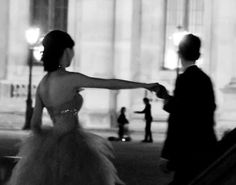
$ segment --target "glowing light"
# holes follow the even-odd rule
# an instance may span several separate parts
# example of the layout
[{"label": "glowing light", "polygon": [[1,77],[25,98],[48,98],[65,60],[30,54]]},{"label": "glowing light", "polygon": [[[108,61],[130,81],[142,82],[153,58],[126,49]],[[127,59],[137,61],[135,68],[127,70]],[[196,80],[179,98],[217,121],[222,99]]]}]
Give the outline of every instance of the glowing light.
[{"label": "glowing light", "polygon": [[167,51],[166,58],[165,67],[172,70],[175,69],[176,69],[177,65],[178,56],[176,52],[177,51],[172,50],[174,49],[170,49]]},{"label": "glowing light", "polygon": [[26,30],[25,34],[27,42],[31,45],[32,45],[36,44],[39,38],[40,33],[40,29],[35,27],[34,28],[30,28],[27,30]]},{"label": "glowing light", "polygon": [[178,46],[181,41],[185,35],[186,35],[190,32],[184,31],[178,31],[174,33],[172,37],[173,38],[173,42],[175,46]]},{"label": "glowing light", "polygon": [[44,48],[42,45],[38,45],[40,46],[35,46],[33,51],[33,55],[35,59],[35,60],[40,61],[41,59]]},{"label": "glowing light", "polygon": [[178,55],[176,51],[178,50],[178,47],[180,43],[185,35],[189,34],[190,33],[184,30],[183,30],[181,26],[179,26],[178,25],[177,30],[168,38],[172,41],[168,48],[166,52],[165,64],[164,64],[166,68],[173,70],[173,69],[180,68],[181,66]]}]

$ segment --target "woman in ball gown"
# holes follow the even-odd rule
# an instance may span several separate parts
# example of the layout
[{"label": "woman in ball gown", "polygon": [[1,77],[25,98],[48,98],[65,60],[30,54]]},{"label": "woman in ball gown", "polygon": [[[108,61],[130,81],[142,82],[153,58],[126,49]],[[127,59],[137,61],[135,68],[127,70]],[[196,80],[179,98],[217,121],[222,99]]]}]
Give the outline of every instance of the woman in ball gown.
[{"label": "woman in ball gown", "polygon": [[[43,42],[44,49],[42,58],[44,69],[47,73],[42,79],[37,87],[35,107],[31,122],[31,127],[32,131],[29,137],[23,142],[18,155],[22,157],[16,165],[8,182],[8,185],[107,185],[124,184],[117,175],[116,170],[111,161],[113,156],[111,144],[103,138],[91,133],[87,133],[80,125],[78,119],[78,113],[82,105],[83,99],[79,92],[83,88],[101,88],[115,90],[122,89],[145,88],[149,90],[155,90],[159,87],[158,83],[152,83],[148,84],[116,79],[105,79],[90,77],[80,73],[66,71],[66,67],[70,66],[74,53],[73,47],[74,43],[70,35],[65,32],[58,30],[53,30],[44,37]],[[53,126],[49,127],[42,126],[42,113],[45,106],[52,120]]]}]

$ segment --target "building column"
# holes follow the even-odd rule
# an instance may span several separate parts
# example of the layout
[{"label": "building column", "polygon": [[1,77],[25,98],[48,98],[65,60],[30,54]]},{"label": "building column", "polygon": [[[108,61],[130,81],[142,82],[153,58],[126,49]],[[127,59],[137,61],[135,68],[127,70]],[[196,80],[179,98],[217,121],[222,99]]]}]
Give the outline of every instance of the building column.
[{"label": "building column", "polygon": [[[112,16],[112,27],[111,32],[112,30],[111,41],[111,57],[110,68],[108,73],[110,73],[110,78],[116,78],[115,59],[116,40],[116,12],[117,12],[116,8],[117,4],[117,0],[113,0],[113,4],[112,9],[113,7]],[[109,92],[109,107],[110,123],[111,127],[116,127],[117,123],[117,117],[116,113],[117,107],[117,99],[118,91],[116,90],[114,90]]]},{"label": "building column", "polygon": [[7,0],[3,0],[2,2],[1,0],[0,13],[0,24],[1,28],[0,41],[1,39],[0,46],[0,57],[1,55],[0,64],[1,65],[0,72],[0,79],[2,80],[6,78],[7,70],[7,60],[8,46],[8,42],[9,34],[8,36],[9,28],[9,1]]},{"label": "building column", "polygon": [[210,52],[211,52],[211,66],[213,70],[211,70],[214,82],[215,85],[218,109],[217,110],[217,121],[218,127],[235,127],[234,123],[236,119],[236,78],[235,74],[236,68],[235,60],[236,44],[235,25],[236,27],[236,13],[234,9],[236,5],[236,1],[232,0],[220,1],[222,0],[213,0],[212,3],[212,21],[211,23],[212,27],[211,34],[212,32],[211,44],[212,48]]},{"label": "building column", "polygon": [[[130,64],[131,78],[132,80],[139,81],[142,79],[141,74],[141,57],[142,53],[141,51],[142,31],[142,0],[133,0],[132,5],[133,10],[132,13],[132,21],[131,25],[132,29],[131,36],[131,56],[130,60],[131,60]],[[135,105],[138,98],[142,98],[144,95],[140,94],[141,91],[139,90],[133,90],[131,94],[132,99],[131,100],[131,105]]]},{"label": "building column", "polygon": [[0,62],[1,66],[0,73],[0,95],[5,98],[11,96],[11,87],[10,85],[14,83],[23,84],[27,81],[28,72],[27,59],[28,50],[27,43],[25,39],[25,31],[29,28],[30,18],[30,0],[20,1],[14,0],[10,1],[6,0],[1,1],[0,14],[1,35],[0,36],[1,43],[0,44],[0,51],[1,57]]}]

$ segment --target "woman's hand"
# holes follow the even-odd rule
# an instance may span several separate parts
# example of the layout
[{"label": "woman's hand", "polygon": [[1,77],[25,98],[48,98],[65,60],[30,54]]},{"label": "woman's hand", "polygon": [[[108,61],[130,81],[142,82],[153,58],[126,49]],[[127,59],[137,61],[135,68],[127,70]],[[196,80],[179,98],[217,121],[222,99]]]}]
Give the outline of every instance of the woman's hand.
[{"label": "woman's hand", "polygon": [[160,84],[158,83],[149,83],[151,84],[147,84],[146,89],[148,89],[150,91],[154,91],[155,92],[159,91],[159,88]]}]

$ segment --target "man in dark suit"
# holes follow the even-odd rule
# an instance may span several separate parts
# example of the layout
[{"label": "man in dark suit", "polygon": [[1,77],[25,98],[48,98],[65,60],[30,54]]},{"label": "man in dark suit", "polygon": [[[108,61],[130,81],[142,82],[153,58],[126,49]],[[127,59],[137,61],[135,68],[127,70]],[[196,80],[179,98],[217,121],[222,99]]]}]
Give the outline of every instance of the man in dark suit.
[{"label": "man in dark suit", "polygon": [[148,98],[144,97],[146,98],[143,98],[143,101],[145,105],[145,108],[141,111],[135,111],[134,113],[144,114],[145,122],[146,120],[145,133],[144,140],[141,141],[144,142],[151,142],[149,143],[153,142],[152,134],[151,129],[151,125],[153,118],[152,119],[151,109],[151,105]]},{"label": "man in dark suit", "polygon": [[214,157],[214,150],[217,142],[214,130],[214,112],[216,108],[214,94],[212,84],[210,78],[200,69],[195,65],[195,61],[200,57],[201,40],[196,36],[191,34],[187,34],[180,43],[178,49],[178,54],[180,58],[184,72],[177,77],[173,96],[170,96],[163,85],[157,93],[157,97],[165,99],[164,109],[169,113],[167,136],[163,147],[160,162],[162,170],[167,170],[171,169],[175,171],[174,180],[169,184],[174,185],[186,185],[199,173],[210,164]]}]

